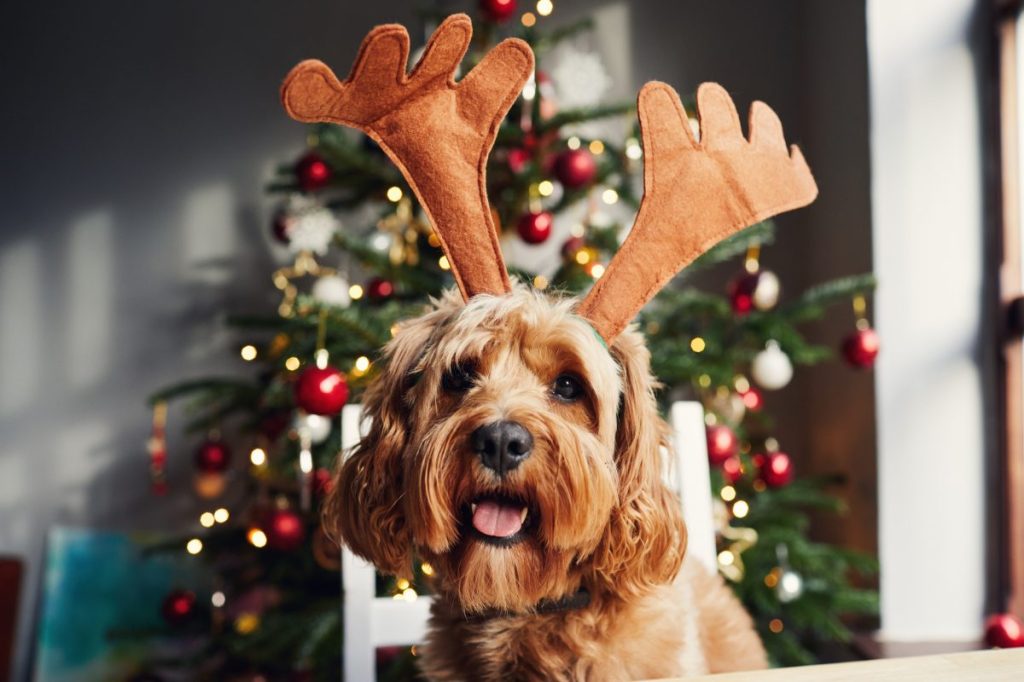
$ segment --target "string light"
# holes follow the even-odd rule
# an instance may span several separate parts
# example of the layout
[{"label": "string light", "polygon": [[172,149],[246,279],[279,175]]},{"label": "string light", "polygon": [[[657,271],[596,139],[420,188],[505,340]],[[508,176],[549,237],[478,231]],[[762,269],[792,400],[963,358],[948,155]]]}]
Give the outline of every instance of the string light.
[{"label": "string light", "polygon": [[772,633],[777,634],[781,633],[784,629],[784,625],[782,619],[774,618],[769,623],[769,628]]},{"label": "string light", "polygon": [[549,280],[545,276],[541,275],[536,275],[533,280],[533,285],[535,289],[542,290],[546,289],[549,284]]},{"label": "string light", "polygon": [[732,552],[728,550],[724,550],[718,554],[718,560],[719,564],[726,566],[731,566],[735,561],[735,556]]},{"label": "string light", "polygon": [[410,583],[407,579],[401,578],[396,581],[396,585],[400,592],[410,587]]},{"label": "string light", "polygon": [[585,249],[580,249],[575,255],[575,259],[577,263],[581,265],[585,265],[591,261],[591,255],[589,251]]},{"label": "string light", "polygon": [[528,28],[533,27],[536,23],[537,19],[535,15],[531,12],[527,12],[522,15],[521,20],[522,25]]},{"label": "string light", "polygon": [[428,563],[424,563],[421,565],[421,569],[424,575],[429,576],[434,575],[434,570],[432,566]]},{"label": "string light", "polygon": [[368,357],[364,356],[359,356],[356,360],[354,364],[354,368],[357,372],[364,373],[369,369],[371,363]]},{"label": "string light", "polygon": [[571,136],[567,141],[567,145],[569,149],[574,150],[579,149],[581,145],[581,141],[579,137],[575,136]]},{"label": "string light", "polygon": [[570,227],[570,232],[571,236],[579,238],[583,237],[585,233],[585,226],[581,223],[575,223]]},{"label": "string light", "polygon": [[262,548],[266,546],[268,540],[266,535],[260,528],[251,528],[248,532],[247,537],[248,541],[255,547]]},{"label": "string light", "polygon": [[350,298],[353,300],[357,300],[362,298],[364,294],[364,290],[363,287],[357,284],[353,284],[355,285],[350,286],[349,291]]},{"label": "string light", "polygon": [[625,153],[627,157],[632,160],[639,160],[642,156],[642,147],[635,138],[630,138],[626,144]]},{"label": "string light", "polygon": [[243,360],[248,362],[256,359],[257,355],[257,350],[255,346],[251,344],[247,344],[240,349],[240,354]]},{"label": "string light", "polygon": [[592,265],[590,272],[590,276],[596,280],[600,278],[604,274],[605,270],[605,266],[599,263]]},{"label": "string light", "polygon": [[247,612],[240,615],[235,622],[235,628],[238,633],[243,634],[249,634],[259,627],[260,617],[256,614]]},{"label": "string light", "polygon": [[619,196],[616,190],[611,188],[609,188],[604,190],[602,194],[602,199],[606,204],[611,205],[615,204],[618,200]]},{"label": "string light", "polygon": [[215,591],[211,596],[211,604],[216,608],[223,607],[226,602],[226,598],[224,593],[220,591]]},{"label": "string light", "polygon": [[267,460],[266,452],[261,448],[257,447],[252,449],[250,456],[251,463],[255,466],[263,466]]},{"label": "string light", "polygon": [[188,553],[192,555],[196,555],[200,553],[203,548],[203,544],[201,540],[197,538],[191,538],[186,545],[186,549]]},{"label": "string light", "polygon": [[600,155],[604,153],[605,147],[603,141],[595,139],[589,143],[589,149],[593,155]]},{"label": "string light", "polygon": [[201,514],[199,519],[200,525],[206,528],[209,528],[213,526],[215,522],[214,515],[209,512],[205,512]]},{"label": "string light", "polygon": [[706,343],[702,337],[694,337],[690,343],[690,347],[692,351],[696,353],[700,353],[704,351],[706,347]]},{"label": "string light", "polygon": [[737,494],[736,490],[733,486],[729,485],[725,485],[720,491],[720,496],[724,501],[729,502],[735,499]]},{"label": "string light", "polygon": [[221,507],[214,511],[213,515],[216,522],[221,524],[227,522],[230,517],[229,511],[225,508]]},{"label": "string light", "polygon": [[709,388],[712,382],[711,377],[707,374],[703,374],[698,377],[698,383],[700,387],[705,388]]},{"label": "string light", "polygon": [[295,371],[299,369],[301,362],[296,356],[291,356],[286,359],[284,364],[286,369],[290,371]]},{"label": "string light", "polygon": [[438,264],[441,269],[446,271],[450,270],[450,264],[448,259],[446,255],[442,255],[438,260]]},{"label": "string light", "polygon": [[749,506],[747,502],[743,500],[737,500],[734,504],[732,510],[734,517],[738,518],[742,518],[746,517],[749,512]]},{"label": "string light", "polygon": [[537,13],[542,16],[549,16],[553,11],[553,4],[552,0],[538,0],[536,7]]},{"label": "string light", "polygon": [[386,195],[388,200],[394,203],[399,202],[402,198],[404,194],[401,188],[397,186],[393,186],[387,189]]},{"label": "string light", "polygon": [[779,578],[779,569],[775,568],[766,575],[763,582],[769,588],[774,588],[778,584]]},{"label": "string light", "polygon": [[553,183],[549,180],[542,180],[537,186],[537,190],[539,194],[543,197],[549,197],[554,191],[554,187]]}]

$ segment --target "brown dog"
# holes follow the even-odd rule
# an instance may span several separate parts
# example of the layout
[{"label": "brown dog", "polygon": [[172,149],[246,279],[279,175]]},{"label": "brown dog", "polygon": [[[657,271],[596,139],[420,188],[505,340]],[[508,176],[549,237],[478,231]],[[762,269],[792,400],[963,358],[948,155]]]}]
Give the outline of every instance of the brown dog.
[{"label": "brown dog", "polygon": [[368,435],[340,468],[326,517],[347,545],[388,573],[408,577],[415,555],[435,566],[438,593],[420,666],[434,680],[625,680],[765,667],[765,654],[748,616],[720,578],[689,564],[680,572],[687,538],[679,501],[661,480],[661,448],[670,447],[667,427],[657,412],[647,350],[638,332],[626,331],[607,349],[586,321],[573,314],[574,299],[555,299],[517,286],[509,296],[476,296],[465,305],[454,291],[426,314],[402,325],[384,352],[384,368],[364,397],[364,412],[372,421]]}]

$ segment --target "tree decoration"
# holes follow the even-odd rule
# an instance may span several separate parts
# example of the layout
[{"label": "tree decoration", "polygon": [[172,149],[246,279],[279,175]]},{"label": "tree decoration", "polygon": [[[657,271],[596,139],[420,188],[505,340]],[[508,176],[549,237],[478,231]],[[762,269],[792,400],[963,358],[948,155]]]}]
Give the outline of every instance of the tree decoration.
[{"label": "tree decoration", "polygon": [[738,314],[745,314],[755,309],[763,311],[773,309],[778,302],[781,288],[778,277],[770,271],[764,270],[759,270],[752,273],[745,273],[731,283],[729,289],[730,301],[734,311]]},{"label": "tree decoration", "polygon": [[332,366],[326,364],[324,367],[310,366],[303,370],[294,386],[294,397],[296,405],[309,414],[331,416],[338,414],[347,401],[349,393],[347,381],[344,373]]},{"label": "tree decoration", "polygon": [[293,422],[293,427],[295,431],[301,434],[305,432],[313,444],[318,444],[324,442],[330,435],[332,428],[331,420],[327,417],[315,414],[298,413]]},{"label": "tree decoration", "polygon": [[287,234],[288,240],[287,244],[290,251],[295,254],[310,252],[320,255],[326,254],[329,246],[337,233],[340,223],[335,214],[325,207],[317,203],[312,203],[299,208],[290,216]]},{"label": "tree decoration", "polygon": [[414,266],[419,263],[419,251],[418,244],[421,236],[428,237],[431,233],[430,225],[415,216],[411,200],[407,197],[402,197],[397,203],[395,212],[383,218],[378,222],[377,226],[380,233],[378,237],[387,236],[386,247],[391,265],[396,266],[403,265]]},{"label": "tree decoration", "polygon": [[738,453],[739,442],[733,430],[724,424],[714,424],[706,428],[708,454],[710,463],[714,466],[721,466],[724,462]]},{"label": "tree decoration", "polygon": [[305,527],[301,516],[290,509],[276,509],[269,513],[265,525],[265,531],[268,547],[282,551],[291,551],[301,546],[305,539]]},{"label": "tree decoration", "polygon": [[351,304],[350,287],[349,282],[338,274],[327,274],[318,278],[311,289],[311,295],[318,303],[339,308],[347,308]]},{"label": "tree decoration", "polygon": [[601,59],[596,53],[583,51],[573,46],[562,46],[553,55],[556,63],[550,74],[560,104],[567,108],[588,108],[598,105],[612,84],[611,78]]},{"label": "tree decoration", "polygon": [[723,461],[721,467],[725,481],[731,484],[738,482],[742,478],[743,472],[743,465],[740,457],[733,455]]},{"label": "tree decoration", "polygon": [[168,593],[162,602],[161,613],[165,621],[173,626],[179,626],[191,619],[195,612],[196,602],[196,596],[193,592],[182,589],[176,589]]},{"label": "tree decoration", "polygon": [[518,223],[517,228],[519,236],[528,244],[539,244],[545,242],[551,234],[553,223],[553,216],[549,213],[544,211],[526,213],[521,217]]},{"label": "tree decoration", "polygon": [[222,495],[227,485],[227,479],[226,475],[220,472],[198,472],[194,478],[194,489],[197,495],[203,499],[213,499]]},{"label": "tree decoration", "polygon": [[513,148],[508,151],[507,156],[507,163],[510,170],[514,173],[518,174],[524,171],[531,158],[530,152],[522,148]]},{"label": "tree decoration", "polygon": [[856,320],[856,330],[844,339],[842,346],[842,352],[845,359],[852,367],[866,369],[873,367],[880,348],[880,341],[877,333],[871,326],[866,314],[867,304],[865,296],[858,294],[852,298],[852,305]]},{"label": "tree decoration", "polygon": [[[273,283],[282,293],[282,299],[278,306],[278,313],[283,317],[293,317],[296,313],[303,314],[308,311],[298,309],[296,303],[298,296],[298,287],[296,282],[304,278],[315,277],[319,280],[326,277],[334,277],[339,275],[335,269],[323,266],[318,263],[311,252],[303,251],[298,254],[293,265],[276,270],[272,276]],[[336,288],[337,282],[333,282],[331,286]]]},{"label": "tree decoration", "polygon": [[381,277],[377,277],[370,280],[367,285],[366,290],[367,295],[370,300],[375,303],[383,303],[390,299],[394,293],[394,284],[389,280]]},{"label": "tree decoration", "polygon": [[791,458],[784,452],[771,452],[759,457],[759,477],[768,487],[775,488],[783,487],[791,482],[794,474]]},{"label": "tree decoration", "polygon": [[776,556],[780,565],[771,572],[770,579],[766,579],[766,584],[770,585],[774,584],[774,589],[777,597],[782,604],[787,604],[794,601],[802,596],[804,589],[803,577],[789,565],[789,554],[787,545],[781,543],[776,546]]},{"label": "tree decoration", "polygon": [[761,387],[767,390],[777,390],[783,388],[791,381],[793,374],[793,366],[791,361],[775,340],[769,340],[764,350],[760,351],[754,358],[751,365],[751,376]]},{"label": "tree decoration", "polygon": [[195,466],[201,473],[223,473],[229,467],[231,455],[230,450],[219,438],[214,437],[207,440],[200,445],[195,454]]},{"label": "tree decoration", "polygon": [[555,174],[559,181],[567,188],[576,189],[586,186],[593,181],[597,173],[597,162],[589,150],[582,148],[563,151],[557,158],[555,164]]},{"label": "tree decoration", "polygon": [[332,172],[330,167],[318,153],[310,151],[306,154],[296,163],[294,171],[299,185],[304,192],[311,192],[322,188],[331,182]]},{"label": "tree decoration", "polygon": [[167,453],[166,432],[167,405],[166,401],[161,400],[154,403],[151,435],[146,445],[150,460],[151,491],[157,495],[164,495],[167,490],[166,473],[165,475]]},{"label": "tree decoration", "polygon": [[479,5],[482,13],[489,21],[500,23],[507,21],[515,15],[517,7],[517,0],[480,0]]},{"label": "tree decoration", "polygon": [[989,616],[985,622],[985,642],[989,647],[1010,648],[1024,647],[1024,623],[1015,615],[1008,613],[997,613]]},{"label": "tree decoration", "polygon": [[755,545],[758,539],[758,533],[754,528],[736,527],[726,524],[718,532],[726,543],[726,547],[718,555],[718,567],[723,576],[733,582],[741,582],[745,574],[745,567],[742,558],[743,553]]},{"label": "tree decoration", "polygon": [[758,412],[763,408],[764,402],[763,394],[756,387],[748,386],[745,390],[739,391],[738,394],[743,402],[747,410]]}]

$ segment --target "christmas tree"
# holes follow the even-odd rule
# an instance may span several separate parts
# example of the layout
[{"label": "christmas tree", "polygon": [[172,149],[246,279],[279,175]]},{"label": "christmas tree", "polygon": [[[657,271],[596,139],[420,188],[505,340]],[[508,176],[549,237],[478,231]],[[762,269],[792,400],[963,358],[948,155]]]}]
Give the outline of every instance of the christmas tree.
[{"label": "christmas tree", "polygon": [[[290,262],[267,277],[280,294],[276,311],[228,318],[239,332],[241,357],[253,364],[252,376],[200,378],[161,390],[153,396],[153,436],[149,444],[154,493],[179,495],[164,480],[168,402],[187,403],[187,431],[195,437],[195,494],[202,499],[198,527],[151,549],[193,553],[211,568],[212,592],[185,585],[165,597],[166,637],[186,642],[189,655],[154,661],[144,675],[187,674],[190,679],[337,679],[342,629],[338,547],[320,529],[319,506],[342,441],[338,414],[374,378],[376,357],[397,321],[423,312],[426,301],[453,285],[447,260],[402,175],[368,138],[333,125],[310,128],[305,153],[281,167],[268,189],[282,199],[270,227]],[[832,351],[807,340],[798,328],[836,304],[853,301],[856,326],[841,348],[850,365],[870,367],[879,344],[865,317],[872,276],[854,276],[822,284],[786,301],[780,300],[778,277],[760,267],[760,250],[773,242],[774,224],[760,223],[720,244],[693,264],[642,313],[639,324],[651,348],[654,372],[664,384],[663,403],[688,395],[704,403],[719,535],[719,568],[750,611],[775,665],[814,663],[825,644],[849,641],[848,617],[876,613],[877,593],[852,586],[851,577],[875,570],[872,558],[809,539],[809,510],[841,510],[826,481],[796,477],[791,460],[774,438],[762,391],[784,388],[795,365],[826,361]],[[513,0],[483,0],[476,23],[484,28],[463,65],[464,74],[498,38],[515,34],[532,45],[539,67],[500,129],[487,171],[488,190],[512,274],[537,289],[577,293],[593,285],[620,244],[641,196],[642,155],[633,105],[603,102],[609,79],[596,54],[576,47],[575,37],[591,29],[589,21],[544,31],[553,3],[541,0],[533,12],[519,13]],[[740,259],[742,272],[725,294],[697,290],[688,280],[701,267]],[[428,588],[430,567],[421,563],[419,582],[380,578],[380,592],[410,599]],[[390,680],[412,676],[411,652],[384,652],[377,672]],[[426,35],[441,17],[426,16]]]}]

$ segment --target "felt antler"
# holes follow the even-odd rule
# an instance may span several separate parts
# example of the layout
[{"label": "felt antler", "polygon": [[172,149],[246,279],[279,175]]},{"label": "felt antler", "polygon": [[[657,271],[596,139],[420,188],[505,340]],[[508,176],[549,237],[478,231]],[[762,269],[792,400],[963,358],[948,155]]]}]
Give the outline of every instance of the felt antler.
[{"label": "felt antler", "polygon": [[291,117],[304,122],[332,122],[360,129],[376,141],[400,169],[425,210],[441,242],[464,299],[480,293],[500,294],[511,290],[486,193],[485,165],[501,121],[533,71],[533,53],[524,41],[509,38],[498,45],[458,84],[453,75],[466,51],[473,31],[469,17],[461,13],[447,18],[433,34],[419,63],[411,74],[406,74],[410,38],[402,25],[377,26],[365,38],[348,79],[341,82],[325,64],[314,59],[300,63],[286,76],[281,94],[284,107]]},{"label": "felt antler", "polygon": [[766,104],[753,102],[749,116],[750,141],[743,137],[735,106],[726,91],[718,84],[706,83],[698,89],[697,101],[701,141],[695,141],[687,116],[675,91],[665,83],[651,82],[640,91],[638,106],[644,150],[644,196],[633,229],[605,272],[576,311],[591,322],[600,335],[610,344],[625,328],[635,315],[677,272],[722,239],[758,221],[812,203],[818,190],[806,162],[796,146],[787,149],[780,120]]}]

